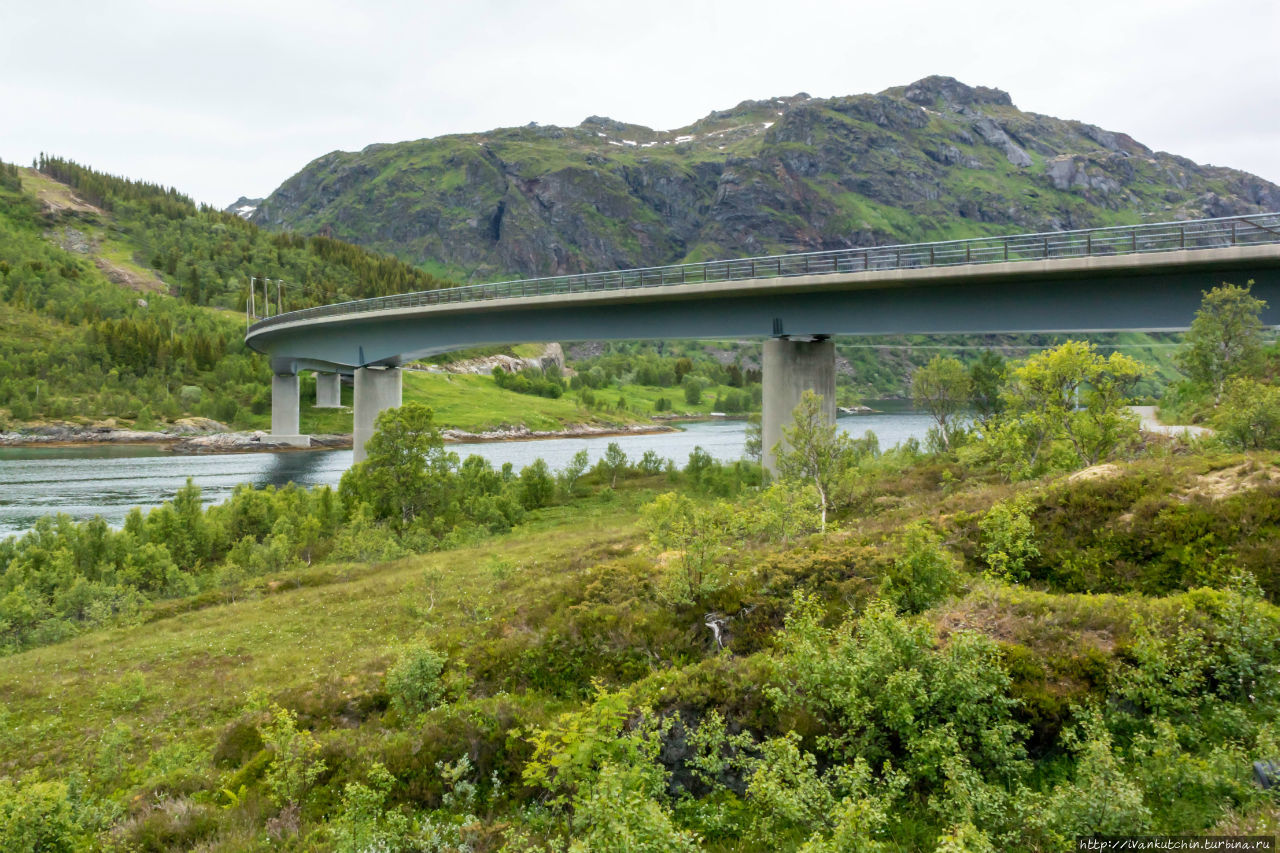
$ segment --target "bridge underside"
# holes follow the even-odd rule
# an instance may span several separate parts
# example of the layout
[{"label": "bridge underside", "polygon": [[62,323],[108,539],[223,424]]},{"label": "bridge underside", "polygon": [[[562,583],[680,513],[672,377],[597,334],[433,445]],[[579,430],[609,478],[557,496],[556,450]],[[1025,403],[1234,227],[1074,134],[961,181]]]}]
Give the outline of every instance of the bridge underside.
[{"label": "bridge underside", "polygon": [[[1271,246],[1266,251],[1214,250],[1140,258],[1092,258],[1075,266],[1058,262],[1005,264],[979,268],[903,270],[887,276],[839,274],[579,293],[381,310],[286,322],[249,332],[249,344],[270,355],[273,372],[284,378],[302,370],[351,373],[358,368],[395,367],[408,360],[479,345],[597,339],[730,339],[908,334],[1049,333],[1186,330],[1205,292],[1220,284],[1254,282],[1254,294],[1268,303],[1262,319],[1269,325],[1280,325],[1280,254]],[[801,390],[807,387],[829,395],[828,368],[794,346],[779,351],[771,363],[788,366],[791,390],[774,394],[764,414],[765,436],[777,436]],[[296,417],[282,414],[280,428],[296,430]],[[357,421],[371,423],[376,412],[356,412]]]},{"label": "bridge underside", "polygon": [[1260,265],[1228,268],[1013,280],[973,281],[857,288],[771,281],[770,287],[740,292],[691,286],[657,288],[647,291],[597,294],[432,307],[414,310],[348,315],[335,322],[317,321],[267,330],[268,350],[276,373],[391,364],[477,345],[596,339],[759,338],[781,334],[866,335],[952,333],[1166,331],[1187,329],[1205,291],[1226,281],[1242,284],[1253,279],[1255,294],[1269,303],[1263,322],[1280,325],[1280,268]]}]

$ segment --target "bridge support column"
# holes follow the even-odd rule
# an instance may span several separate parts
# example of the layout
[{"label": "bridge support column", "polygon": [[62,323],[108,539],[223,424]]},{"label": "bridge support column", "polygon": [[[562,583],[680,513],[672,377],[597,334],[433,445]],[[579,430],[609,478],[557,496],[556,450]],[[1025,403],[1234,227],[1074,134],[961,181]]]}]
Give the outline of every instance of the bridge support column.
[{"label": "bridge support column", "polygon": [[316,408],[337,408],[341,406],[341,375],[337,373],[316,373]]},{"label": "bridge support column", "polygon": [[762,437],[764,466],[770,474],[777,474],[776,460],[772,448],[783,439],[782,428],[792,423],[794,410],[806,389],[822,396],[824,418],[834,423],[836,415],[835,356],[834,341],[825,338],[801,341],[780,337],[767,340],[763,348],[763,390]]},{"label": "bridge support column", "polygon": [[273,443],[304,447],[310,447],[310,436],[300,434],[300,422],[299,405],[300,401],[299,376],[295,374],[272,374],[272,405],[271,438]]},{"label": "bridge support column", "polygon": [[376,416],[385,409],[399,407],[402,402],[402,376],[400,368],[390,367],[384,368],[368,367],[356,369],[355,375],[353,408],[354,408],[353,462],[362,462],[366,457],[365,443],[374,435]]}]

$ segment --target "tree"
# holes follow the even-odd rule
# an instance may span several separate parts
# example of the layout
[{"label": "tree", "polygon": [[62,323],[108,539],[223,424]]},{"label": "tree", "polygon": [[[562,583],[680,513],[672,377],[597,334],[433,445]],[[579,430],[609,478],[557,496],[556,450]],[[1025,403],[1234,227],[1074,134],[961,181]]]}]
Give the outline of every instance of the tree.
[{"label": "tree", "polygon": [[449,502],[456,455],[445,451],[440,433],[434,423],[433,409],[419,403],[410,402],[400,407],[383,411],[377,418],[375,435],[366,443],[367,457],[343,474],[340,490],[349,506],[358,500],[369,504],[377,518],[386,519],[401,527],[407,526],[420,514],[441,514]]},{"label": "tree", "polygon": [[642,526],[648,535],[651,550],[656,555],[667,554],[661,592],[662,597],[673,603],[687,604],[719,588],[721,581],[713,571],[717,561],[730,550],[725,543],[730,521],[731,508],[723,502],[705,505],[697,503],[686,496],[675,492],[669,492],[659,496],[641,509]]},{"label": "tree", "polygon": [[1280,449],[1280,387],[1263,384],[1248,378],[1235,378],[1228,383],[1222,403],[1214,414],[1213,425],[1220,439],[1230,447],[1243,450],[1268,449]]},{"label": "tree", "polygon": [[785,480],[796,480],[812,483],[816,490],[821,517],[821,531],[825,532],[828,510],[831,505],[832,489],[849,462],[852,450],[848,436],[840,432],[835,422],[828,422],[823,412],[823,397],[807,389],[794,411],[792,426],[782,428],[783,438],[772,450],[780,477]]},{"label": "tree", "polygon": [[1262,324],[1259,316],[1267,304],[1251,295],[1252,280],[1243,287],[1225,283],[1205,293],[1201,305],[1184,339],[1184,347],[1177,356],[1178,364],[1192,380],[1208,387],[1213,393],[1215,406],[1221,403],[1227,380],[1236,375],[1248,375],[1256,371],[1262,360]]},{"label": "tree", "polygon": [[325,770],[320,745],[310,731],[298,728],[296,713],[273,703],[270,710],[271,720],[263,727],[263,740],[272,753],[272,761],[268,768],[264,781],[273,801],[281,807],[300,803],[303,796]]},{"label": "tree", "polygon": [[698,377],[688,374],[682,380],[682,384],[684,391],[685,400],[688,405],[696,405],[700,404],[702,398],[703,384],[702,380]]},{"label": "tree", "polygon": [[762,422],[761,414],[752,414],[748,416],[745,429],[744,456],[757,464],[761,464],[763,453]]},{"label": "tree", "polygon": [[618,475],[626,472],[628,468],[628,458],[618,443],[610,442],[601,463],[603,468],[610,476],[610,488],[615,488]]},{"label": "tree", "polygon": [[556,476],[563,494],[567,498],[573,497],[578,480],[586,470],[589,464],[589,452],[585,448],[578,451],[567,465]]},{"label": "tree", "polygon": [[548,505],[554,497],[555,489],[555,482],[546,463],[543,459],[539,458],[521,470],[519,481],[519,491],[521,504],[527,511]]},{"label": "tree", "polygon": [[1017,420],[1027,441],[1029,470],[1034,471],[1043,452],[1055,439],[1066,438],[1082,465],[1092,465],[1137,437],[1137,419],[1125,409],[1128,392],[1147,372],[1146,366],[1117,352],[1104,360],[1088,342],[1068,341],[1061,345],[1035,355],[1011,371],[1003,393],[1008,416]]},{"label": "tree", "polygon": [[953,357],[937,355],[926,365],[916,370],[912,378],[912,395],[915,406],[927,410],[937,424],[937,432],[943,449],[950,450],[957,435],[956,417],[969,402],[973,385],[970,375],[961,362]]},{"label": "tree", "polygon": [[970,404],[979,423],[985,425],[1002,412],[1004,407],[1000,394],[1001,385],[1004,381],[1005,359],[993,350],[984,350],[968,368],[971,385],[971,393]]},{"label": "tree", "polygon": [[982,556],[993,574],[1011,582],[1017,582],[1027,577],[1026,563],[1040,553],[1034,539],[1035,529],[1024,503],[1017,501],[996,502],[979,521]]}]

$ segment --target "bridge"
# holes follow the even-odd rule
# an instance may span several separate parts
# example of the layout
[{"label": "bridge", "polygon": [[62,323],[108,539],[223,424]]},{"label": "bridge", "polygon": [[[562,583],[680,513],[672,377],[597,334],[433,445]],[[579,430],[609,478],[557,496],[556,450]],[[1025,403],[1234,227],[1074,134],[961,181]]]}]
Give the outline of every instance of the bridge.
[{"label": "bridge", "polygon": [[1030,332],[1175,331],[1187,329],[1205,291],[1224,282],[1255,282],[1254,293],[1268,303],[1263,322],[1280,325],[1280,212],[1256,215],[780,255],[482,284],[360,300],[258,317],[251,312],[246,344],[269,357],[273,374],[272,437],[305,446],[310,438],[299,434],[299,370],[317,372],[317,406],[338,406],[341,374],[354,374],[355,460],[361,460],[378,412],[401,403],[401,364],[414,359],[478,345],[561,340],[766,337],[763,364],[763,440],[771,449],[804,389],[823,394],[829,419],[835,416],[835,365],[833,335]]}]

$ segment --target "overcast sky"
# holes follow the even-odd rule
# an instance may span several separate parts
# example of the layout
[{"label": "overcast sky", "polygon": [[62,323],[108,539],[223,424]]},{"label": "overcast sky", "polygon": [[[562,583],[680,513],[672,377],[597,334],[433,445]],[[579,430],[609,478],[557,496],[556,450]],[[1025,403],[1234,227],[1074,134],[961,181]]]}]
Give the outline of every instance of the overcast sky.
[{"label": "overcast sky", "polygon": [[187,0],[0,0],[0,159],[27,163],[40,151],[60,154],[105,171],[176,186],[201,201],[225,207],[240,195],[264,196],[311,160],[331,150],[535,122],[573,126],[593,113],[666,130],[743,101],[804,92],[821,97],[872,92],[937,73],[1007,90],[1021,109],[1090,122],[1197,161],[1241,168],[1280,183],[1280,71],[1274,59],[1280,24],[1278,0],[1080,0],[1051,4],[1034,0],[876,0],[734,0],[725,3],[696,0],[473,0],[466,2]]}]

